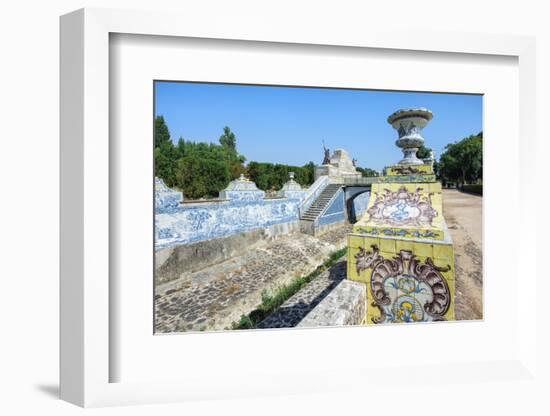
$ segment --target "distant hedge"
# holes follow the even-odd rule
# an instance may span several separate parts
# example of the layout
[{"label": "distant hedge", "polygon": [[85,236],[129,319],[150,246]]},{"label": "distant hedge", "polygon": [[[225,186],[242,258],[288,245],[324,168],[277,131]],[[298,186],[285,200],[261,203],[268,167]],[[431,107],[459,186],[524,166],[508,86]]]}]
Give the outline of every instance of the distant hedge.
[{"label": "distant hedge", "polygon": [[461,191],[465,192],[479,195],[483,195],[483,185],[481,184],[466,184],[461,187]]}]

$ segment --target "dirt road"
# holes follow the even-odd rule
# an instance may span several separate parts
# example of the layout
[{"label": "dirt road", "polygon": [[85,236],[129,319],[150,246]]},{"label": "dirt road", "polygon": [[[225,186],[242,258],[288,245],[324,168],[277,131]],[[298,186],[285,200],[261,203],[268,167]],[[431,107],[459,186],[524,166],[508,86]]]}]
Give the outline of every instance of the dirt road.
[{"label": "dirt road", "polygon": [[454,190],[443,190],[443,212],[453,240],[455,252],[456,280],[456,299],[455,314],[457,320],[463,320],[482,319],[482,281],[483,277],[482,270],[482,197],[464,193]]}]

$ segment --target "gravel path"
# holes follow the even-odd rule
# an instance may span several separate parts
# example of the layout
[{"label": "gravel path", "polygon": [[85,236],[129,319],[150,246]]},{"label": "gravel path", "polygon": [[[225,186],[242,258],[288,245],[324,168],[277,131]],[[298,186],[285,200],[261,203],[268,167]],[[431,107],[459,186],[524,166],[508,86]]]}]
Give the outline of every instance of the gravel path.
[{"label": "gravel path", "polygon": [[482,319],[482,284],[483,279],[482,232],[482,197],[464,193],[454,190],[443,190],[443,212],[452,236],[455,253],[456,302],[455,309],[456,320],[467,320]]},{"label": "gravel path", "polygon": [[347,233],[351,231],[351,226],[343,226],[318,237],[298,233],[280,237],[270,243],[252,250],[243,255],[204,269],[172,282],[156,287],[155,304],[155,331],[163,333],[205,330],[217,330],[227,328],[243,314],[247,314],[260,303],[262,290],[272,290],[298,276],[308,274],[324,261],[330,253],[344,246]]}]

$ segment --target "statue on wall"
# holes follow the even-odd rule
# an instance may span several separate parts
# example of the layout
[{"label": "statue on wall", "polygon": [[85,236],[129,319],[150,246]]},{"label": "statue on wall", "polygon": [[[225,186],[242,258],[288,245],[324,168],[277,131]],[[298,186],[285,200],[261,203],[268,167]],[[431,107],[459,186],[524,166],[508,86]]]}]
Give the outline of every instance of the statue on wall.
[{"label": "statue on wall", "polygon": [[357,159],[353,158],[352,161],[352,165],[355,167],[357,167],[356,162],[357,164]]},{"label": "statue on wall", "polygon": [[323,139],[324,158],[322,163],[323,165],[330,164],[330,149],[326,148],[324,141]]}]

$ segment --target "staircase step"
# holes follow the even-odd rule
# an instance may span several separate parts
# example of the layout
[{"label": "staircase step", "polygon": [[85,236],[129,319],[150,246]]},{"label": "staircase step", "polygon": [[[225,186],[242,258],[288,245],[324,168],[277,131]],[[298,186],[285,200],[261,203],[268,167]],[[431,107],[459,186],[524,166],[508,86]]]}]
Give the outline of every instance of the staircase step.
[{"label": "staircase step", "polygon": [[300,219],[306,221],[315,221],[321,214],[325,209],[336,193],[341,187],[341,185],[335,184],[330,184],[322,191],[306,212],[301,215]]}]

